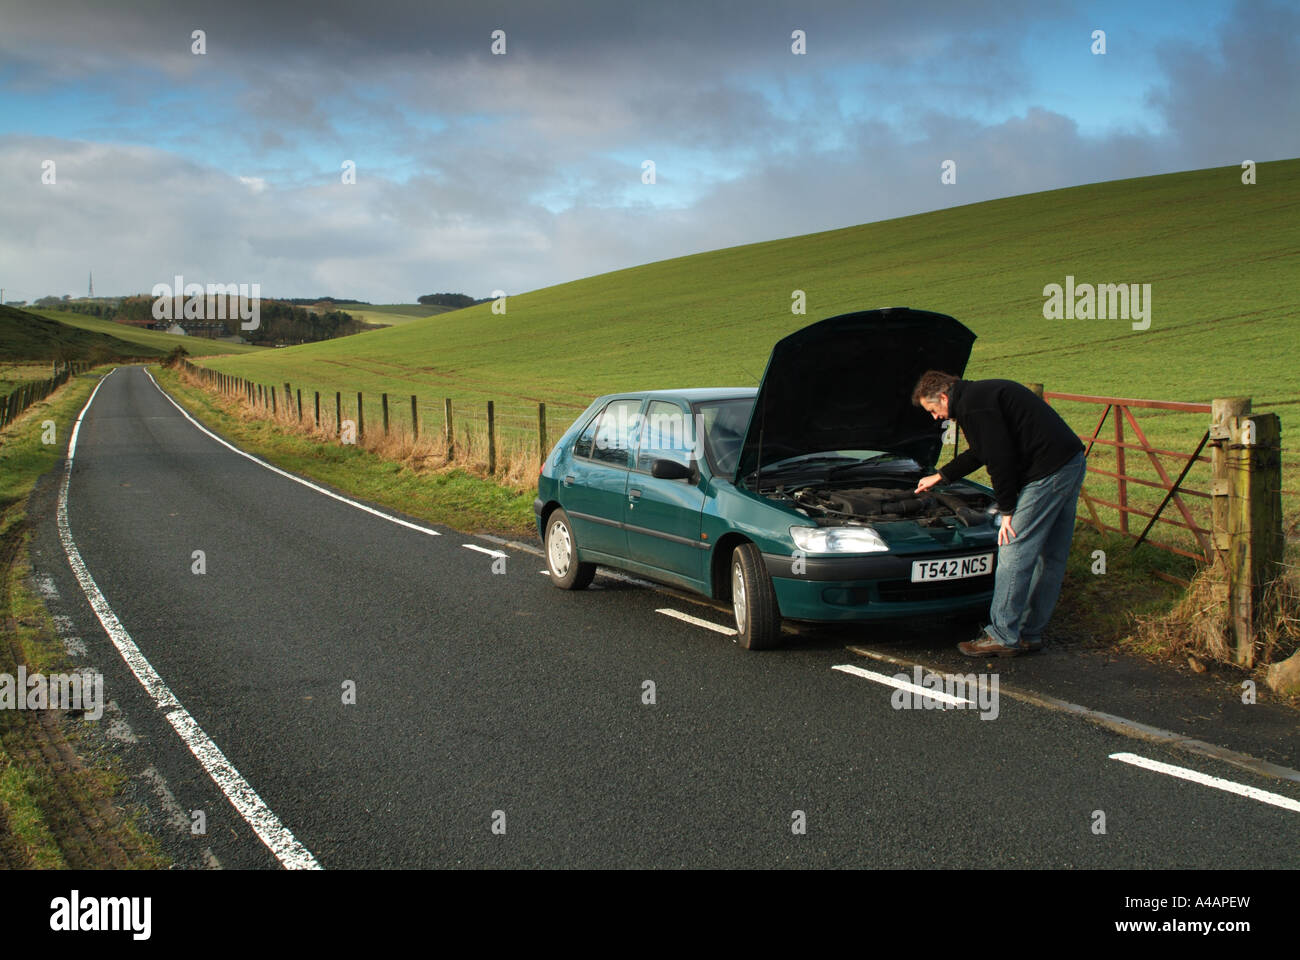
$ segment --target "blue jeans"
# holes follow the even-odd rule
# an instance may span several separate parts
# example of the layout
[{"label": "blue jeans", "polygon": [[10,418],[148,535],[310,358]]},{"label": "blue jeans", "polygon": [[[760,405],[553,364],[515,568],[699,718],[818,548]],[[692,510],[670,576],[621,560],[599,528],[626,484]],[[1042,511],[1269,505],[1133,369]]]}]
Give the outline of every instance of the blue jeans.
[{"label": "blue jeans", "polygon": [[985,630],[992,639],[1009,646],[1018,646],[1027,642],[1039,642],[1057,603],[1073,535],[1078,495],[1086,472],[1086,458],[1081,452],[1054,473],[1027,484],[1020,492],[1011,522],[1016,536],[999,548],[989,626]]}]

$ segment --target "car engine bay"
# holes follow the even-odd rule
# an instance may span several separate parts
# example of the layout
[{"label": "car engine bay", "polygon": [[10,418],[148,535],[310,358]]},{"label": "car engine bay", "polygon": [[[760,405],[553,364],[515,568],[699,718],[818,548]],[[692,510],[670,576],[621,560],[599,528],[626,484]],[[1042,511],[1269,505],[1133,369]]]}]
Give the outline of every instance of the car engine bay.
[{"label": "car engine bay", "polygon": [[919,494],[915,493],[916,479],[902,481],[891,478],[874,478],[870,484],[854,481],[834,483],[818,482],[784,485],[761,491],[763,495],[779,500],[792,501],[801,512],[814,519],[836,522],[853,521],[876,523],[910,519],[922,526],[977,526],[990,522],[994,517],[995,502],[991,496],[974,487],[959,483],[939,485]]}]

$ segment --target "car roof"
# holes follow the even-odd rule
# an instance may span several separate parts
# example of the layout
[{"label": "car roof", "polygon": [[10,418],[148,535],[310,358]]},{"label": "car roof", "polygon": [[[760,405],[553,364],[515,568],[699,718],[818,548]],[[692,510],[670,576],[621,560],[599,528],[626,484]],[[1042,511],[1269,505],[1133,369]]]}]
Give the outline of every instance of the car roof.
[{"label": "car roof", "polygon": [[597,402],[619,399],[646,398],[653,399],[672,399],[681,400],[691,403],[715,400],[754,398],[757,393],[757,387],[736,387],[730,388],[714,387],[706,388],[665,389],[642,391],[631,391],[607,395],[597,398]]}]

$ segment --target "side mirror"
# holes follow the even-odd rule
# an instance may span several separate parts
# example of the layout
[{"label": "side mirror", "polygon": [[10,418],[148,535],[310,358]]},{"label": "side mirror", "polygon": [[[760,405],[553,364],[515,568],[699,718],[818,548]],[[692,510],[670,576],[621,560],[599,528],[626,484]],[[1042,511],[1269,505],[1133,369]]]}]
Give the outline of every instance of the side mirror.
[{"label": "side mirror", "polygon": [[693,468],[674,460],[660,458],[652,461],[650,473],[655,478],[674,480],[689,480],[694,476],[695,472]]}]

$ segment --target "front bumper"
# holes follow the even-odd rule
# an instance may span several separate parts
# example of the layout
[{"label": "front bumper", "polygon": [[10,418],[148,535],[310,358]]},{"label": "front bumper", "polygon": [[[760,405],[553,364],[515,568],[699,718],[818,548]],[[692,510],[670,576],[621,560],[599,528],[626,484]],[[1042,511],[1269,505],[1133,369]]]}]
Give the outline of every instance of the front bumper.
[{"label": "front bumper", "polygon": [[955,552],[835,558],[818,557],[802,560],[798,568],[791,556],[763,554],[767,569],[772,578],[782,617],[815,621],[869,620],[966,611],[989,607],[993,592],[994,573],[961,579],[911,583],[912,562],[917,560],[958,558],[996,551],[995,546]]}]

